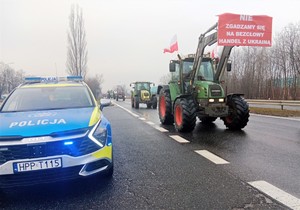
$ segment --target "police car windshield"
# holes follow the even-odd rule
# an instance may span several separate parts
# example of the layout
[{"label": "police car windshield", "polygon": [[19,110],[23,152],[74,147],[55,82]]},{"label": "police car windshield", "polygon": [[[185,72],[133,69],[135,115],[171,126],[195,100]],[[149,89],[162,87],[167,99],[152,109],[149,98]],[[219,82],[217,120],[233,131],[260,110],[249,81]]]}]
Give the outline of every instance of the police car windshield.
[{"label": "police car windshield", "polygon": [[8,99],[2,108],[2,112],[32,111],[39,110],[59,109],[74,108],[93,107],[94,103],[86,87],[80,86],[76,87],[74,86],[70,87],[36,87],[20,88],[16,89]]}]

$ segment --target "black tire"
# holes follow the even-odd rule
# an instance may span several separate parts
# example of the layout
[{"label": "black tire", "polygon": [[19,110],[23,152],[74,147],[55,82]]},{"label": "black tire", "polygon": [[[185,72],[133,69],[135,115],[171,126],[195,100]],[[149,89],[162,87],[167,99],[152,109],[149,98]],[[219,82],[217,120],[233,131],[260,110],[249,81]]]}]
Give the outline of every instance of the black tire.
[{"label": "black tire", "polygon": [[147,103],[147,108],[150,109],[152,105],[151,103]]},{"label": "black tire", "polygon": [[240,96],[237,95],[227,96],[227,104],[229,107],[229,114],[227,117],[223,117],[222,120],[223,120],[226,127],[231,130],[240,130],[246,126],[249,120],[249,107],[246,101]]},{"label": "black tire", "polygon": [[131,98],[131,107],[134,108],[134,98]]},{"label": "black tire", "polygon": [[118,97],[116,97],[116,101],[118,101]]},{"label": "black tire", "polygon": [[125,97],[123,97],[123,101],[125,101]]},{"label": "black tire", "polygon": [[196,122],[196,108],[193,99],[185,98],[180,98],[176,100],[174,106],[174,117],[175,129],[180,132],[191,132],[195,128]]},{"label": "black tire", "polygon": [[158,110],[160,121],[163,125],[170,125],[174,123],[174,117],[172,113],[172,103],[170,94],[169,90],[161,89],[159,96],[159,100],[158,105],[159,105]]},{"label": "black tire", "polygon": [[140,98],[136,97],[134,99],[134,107],[137,109],[139,109],[139,99]]},{"label": "black tire", "polygon": [[218,118],[216,117],[201,117],[199,118],[202,123],[206,124],[210,124],[216,120]]},{"label": "black tire", "polygon": [[153,100],[152,107],[153,109],[157,109],[157,100],[156,96],[154,96],[152,102]]}]

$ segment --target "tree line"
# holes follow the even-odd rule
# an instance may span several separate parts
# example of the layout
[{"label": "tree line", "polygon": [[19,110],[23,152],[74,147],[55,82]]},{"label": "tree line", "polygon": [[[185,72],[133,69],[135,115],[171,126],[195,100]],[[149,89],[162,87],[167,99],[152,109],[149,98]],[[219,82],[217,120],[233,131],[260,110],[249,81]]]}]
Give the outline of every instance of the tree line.
[{"label": "tree line", "polygon": [[297,24],[289,24],[279,33],[275,34],[273,41],[273,46],[269,48],[255,47],[234,47],[231,54],[232,66],[232,71],[224,74],[227,93],[233,92],[245,94],[245,98],[253,99],[298,100],[300,99],[300,22]]}]

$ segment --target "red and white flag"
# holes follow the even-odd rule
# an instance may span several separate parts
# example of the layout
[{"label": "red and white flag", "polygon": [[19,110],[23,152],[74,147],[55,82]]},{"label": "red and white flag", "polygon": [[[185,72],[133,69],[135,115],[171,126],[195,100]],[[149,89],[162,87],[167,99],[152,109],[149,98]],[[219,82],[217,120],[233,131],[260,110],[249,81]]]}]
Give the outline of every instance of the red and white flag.
[{"label": "red and white flag", "polygon": [[175,34],[171,41],[170,46],[169,48],[165,48],[163,52],[166,53],[166,52],[171,53],[176,52],[174,51],[178,51],[177,34],[176,36]]}]

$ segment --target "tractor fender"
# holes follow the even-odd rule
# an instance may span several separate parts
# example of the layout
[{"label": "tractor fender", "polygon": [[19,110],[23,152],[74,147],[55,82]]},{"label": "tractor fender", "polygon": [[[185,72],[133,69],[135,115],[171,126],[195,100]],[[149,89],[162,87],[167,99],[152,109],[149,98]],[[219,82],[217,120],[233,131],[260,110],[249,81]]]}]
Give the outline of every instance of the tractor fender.
[{"label": "tractor fender", "polygon": [[157,94],[158,96],[162,88],[166,89],[164,90],[169,90],[169,85],[158,85],[157,92]]},{"label": "tractor fender", "polygon": [[231,94],[227,94],[226,101],[229,99],[230,99],[235,96],[244,96],[244,94],[238,93],[229,93]]}]

